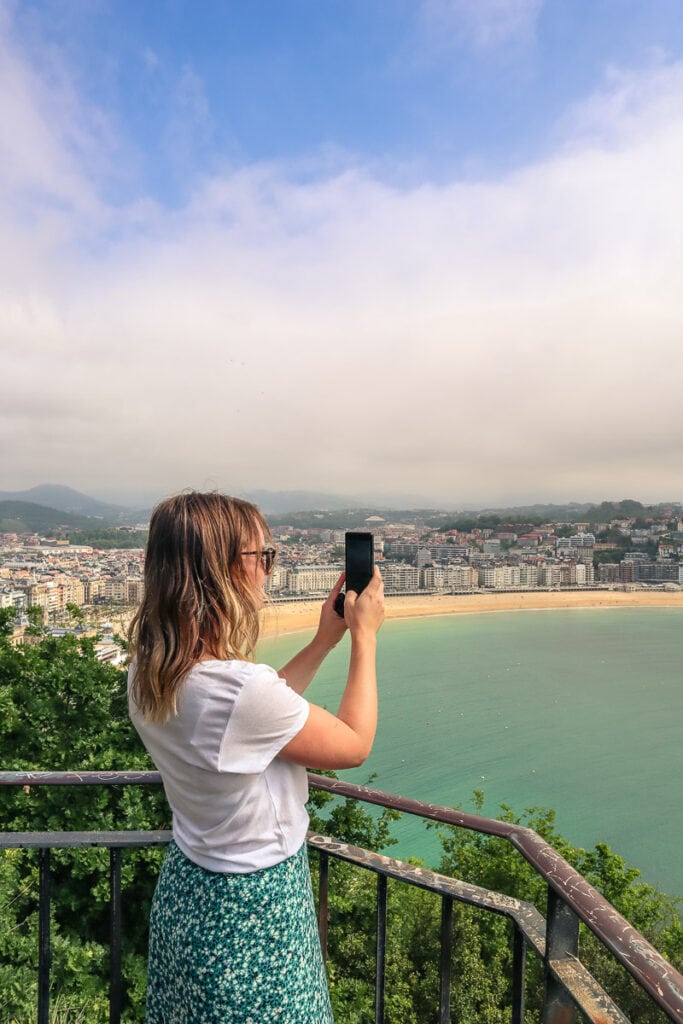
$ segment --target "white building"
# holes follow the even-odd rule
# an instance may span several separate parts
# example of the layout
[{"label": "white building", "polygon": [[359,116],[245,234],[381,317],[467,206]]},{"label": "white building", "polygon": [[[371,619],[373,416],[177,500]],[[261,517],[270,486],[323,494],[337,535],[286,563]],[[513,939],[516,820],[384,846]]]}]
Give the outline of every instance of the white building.
[{"label": "white building", "polygon": [[276,564],[266,582],[266,590],[271,593],[278,593],[289,588],[290,569],[284,566],[280,566]]},{"label": "white building", "polygon": [[297,594],[312,593],[323,593],[328,594],[332,589],[342,571],[341,566],[337,565],[328,566],[312,565],[310,566],[298,566],[291,568],[289,572],[288,589],[291,593]]},{"label": "white building", "polygon": [[384,582],[385,591],[389,592],[406,591],[414,592],[420,589],[420,570],[416,567],[404,564],[405,563],[391,564],[384,563],[380,569]]},{"label": "white building", "polygon": [[27,604],[25,591],[9,589],[4,589],[0,591],[0,608],[9,608],[13,607],[18,611],[24,610]]}]

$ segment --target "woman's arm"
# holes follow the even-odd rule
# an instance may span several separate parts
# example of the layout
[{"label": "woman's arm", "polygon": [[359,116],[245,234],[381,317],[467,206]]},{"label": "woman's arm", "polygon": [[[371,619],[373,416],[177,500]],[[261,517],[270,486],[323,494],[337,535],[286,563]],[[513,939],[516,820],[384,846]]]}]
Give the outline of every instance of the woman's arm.
[{"label": "woman's arm", "polygon": [[318,629],[312,641],[292,658],[278,673],[292,689],[299,693],[303,693],[325,658],[343,636],[347,628],[346,622],[334,610],[334,602],[344,583],[345,575],[342,574],[322,607]]},{"label": "woman's arm", "polygon": [[369,755],[374,739],[377,722],[376,636],[384,617],[383,586],[379,572],[376,567],[373,578],[361,595],[348,592],[345,601],[345,619],[351,634],[351,652],[347,682],[336,716],[316,705],[311,704],[307,722],[298,734],[280,752],[281,757],[310,768],[330,769],[351,767],[361,764]]}]

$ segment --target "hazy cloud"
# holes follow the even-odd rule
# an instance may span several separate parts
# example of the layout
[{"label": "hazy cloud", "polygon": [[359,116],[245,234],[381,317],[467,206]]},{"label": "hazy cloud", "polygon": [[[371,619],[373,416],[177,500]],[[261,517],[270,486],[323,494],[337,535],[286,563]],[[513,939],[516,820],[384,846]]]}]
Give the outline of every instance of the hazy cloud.
[{"label": "hazy cloud", "polygon": [[428,30],[440,39],[442,45],[450,40],[473,44],[477,50],[488,51],[512,43],[527,43],[534,39],[537,20],[543,5],[543,0],[423,0],[421,7],[421,17]]},{"label": "hazy cloud", "polygon": [[[682,280],[683,65],[665,64],[637,73],[613,69],[599,92],[568,114],[558,131],[554,154],[503,178],[398,189],[358,166],[301,182],[279,164],[249,166],[197,181],[183,209],[168,212],[144,195],[119,208],[104,199],[106,174],[92,157],[100,115],[68,89],[54,93],[6,37],[0,71],[0,117],[8,125],[0,158],[0,234],[0,336],[4,368],[0,385],[6,488],[58,480],[86,489],[202,486],[419,492],[463,502],[545,498],[680,496],[683,437],[680,415]],[[188,70],[180,107],[210,130],[210,114],[199,81]],[[511,31],[531,31],[540,4],[505,4]],[[455,14],[486,38],[474,4],[442,4]],[[479,4],[491,18],[496,4]]]}]

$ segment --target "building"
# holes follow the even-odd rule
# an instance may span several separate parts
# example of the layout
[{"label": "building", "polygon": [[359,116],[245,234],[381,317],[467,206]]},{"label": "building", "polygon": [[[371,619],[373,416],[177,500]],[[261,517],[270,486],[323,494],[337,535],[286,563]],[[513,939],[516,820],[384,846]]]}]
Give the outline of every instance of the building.
[{"label": "building", "polygon": [[329,593],[337,581],[342,570],[340,565],[312,565],[308,566],[296,566],[289,569],[288,589],[291,594],[317,593]]},{"label": "building", "polygon": [[620,567],[618,563],[603,563],[598,566],[598,577],[600,583],[613,584],[621,582],[620,571]]},{"label": "building", "polygon": [[384,563],[381,570],[384,583],[385,592],[417,592],[420,588],[420,576],[421,570],[414,566],[403,563]]}]

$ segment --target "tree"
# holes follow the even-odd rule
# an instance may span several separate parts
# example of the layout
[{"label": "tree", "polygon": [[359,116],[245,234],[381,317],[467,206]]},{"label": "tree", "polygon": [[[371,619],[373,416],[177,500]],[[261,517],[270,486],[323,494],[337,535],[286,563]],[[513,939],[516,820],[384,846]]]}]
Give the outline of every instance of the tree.
[{"label": "tree", "polygon": [[[15,648],[9,641],[7,617],[3,615],[0,642],[0,748],[4,770],[80,770],[149,769],[153,767],[127,717],[126,674],[94,658],[93,641],[68,635],[63,637],[33,636],[34,641]],[[107,1020],[105,982],[108,934],[108,857],[105,850],[52,852],[53,890],[60,895],[53,908],[53,985],[72,1006],[88,1006],[88,1024]],[[0,813],[6,831],[115,830],[169,827],[169,812],[159,787],[70,787],[42,787],[0,789]],[[3,1008],[2,1019],[22,1021],[28,993],[29,1001],[36,988],[35,912],[37,905],[36,855],[5,850],[0,883],[4,892],[20,891],[18,902],[8,895],[1,903],[15,924],[7,929],[3,959],[20,978],[28,970],[32,983],[19,989],[0,973],[0,1004]],[[124,970],[129,996],[125,1020],[141,1020],[144,981],[147,911],[163,851],[151,849],[126,852],[122,864],[123,909],[137,908],[125,921]]]},{"label": "tree", "polygon": [[[58,638],[38,634],[20,648],[10,642],[15,610],[3,608],[0,614],[0,762],[5,770],[135,770],[153,767],[126,715],[126,673],[96,661],[92,641],[70,635]],[[52,852],[54,903],[52,908],[54,1001],[65,1021],[105,1024],[107,1017],[108,899],[108,857],[103,850]],[[0,788],[0,811],[5,831],[167,829],[170,814],[160,787],[46,787]],[[334,859],[330,866],[329,966],[331,995],[338,1021],[361,1024],[374,1018],[376,876]],[[423,1024],[437,1018],[440,902],[435,895],[401,883],[388,883],[387,1024]],[[590,880],[677,967],[683,962],[683,931],[675,902],[642,882],[637,872],[601,843],[592,852],[574,848],[555,832],[553,811],[532,807],[519,816],[503,804],[501,819],[533,828]],[[0,1020],[27,1024],[36,1019],[38,858],[31,851],[0,851]],[[510,1019],[510,926],[500,917],[455,904],[452,1017],[460,1024],[503,1024]],[[535,903],[544,913],[547,885],[506,841],[439,824],[442,847],[440,871]],[[163,851],[149,848],[123,854],[123,875],[125,1023],[143,1022],[148,911]],[[369,810],[357,801],[342,801],[327,792],[312,790],[310,808],[312,830],[373,850],[390,849],[396,812]],[[633,985],[589,932],[582,934],[582,957],[632,1020],[647,1024],[659,1020],[647,997]],[[529,1024],[538,1022],[540,968],[534,957],[529,960]],[[483,793],[473,795],[477,811],[483,807]],[[317,882],[317,857],[312,856],[312,873]]]},{"label": "tree", "polygon": [[[641,881],[639,870],[630,867],[605,844],[599,843],[593,851],[573,847],[555,829],[555,811],[532,806],[519,816],[504,803],[497,817],[501,820],[531,828],[555,849],[616,907],[619,912],[680,970],[683,965],[683,929],[678,910],[678,902]],[[533,903],[542,914],[546,913],[547,883],[507,841],[451,826],[429,824],[439,832],[443,853],[439,871]],[[581,959],[612,996],[628,1018],[643,1024],[661,1024],[663,1018],[644,991],[636,985],[592,933],[582,925],[580,937]],[[501,919],[487,914],[469,940],[469,951],[478,946],[478,959],[496,965],[504,977],[511,977],[511,955]],[[540,965],[534,958],[529,965],[529,1021],[535,1021],[540,1011]],[[475,812],[481,813],[485,796],[481,791],[474,791]],[[466,916],[473,912],[459,907],[459,913]]]}]

